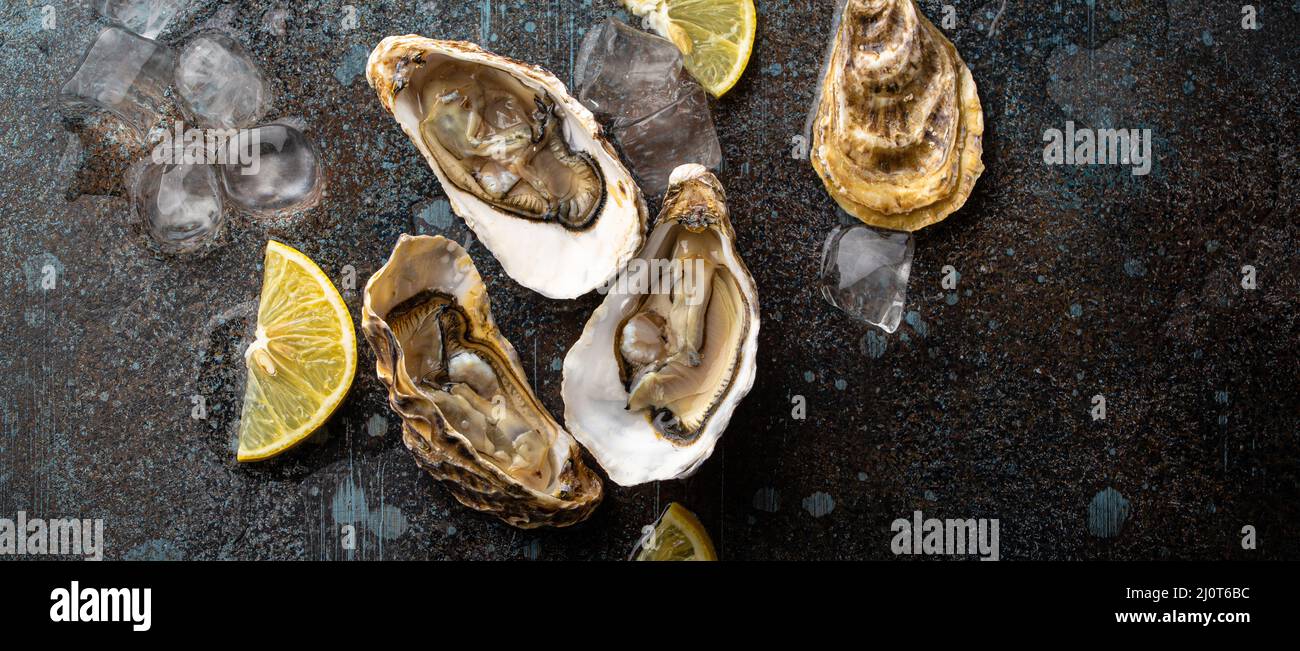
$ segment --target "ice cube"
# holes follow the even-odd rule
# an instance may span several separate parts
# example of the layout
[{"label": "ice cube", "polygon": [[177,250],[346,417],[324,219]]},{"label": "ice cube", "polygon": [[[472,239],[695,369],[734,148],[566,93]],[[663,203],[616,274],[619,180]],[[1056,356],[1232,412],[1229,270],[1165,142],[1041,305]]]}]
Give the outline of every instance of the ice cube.
[{"label": "ice cube", "polygon": [[166,252],[181,253],[191,251],[216,238],[223,223],[223,204],[214,167],[201,164],[158,164],[146,159],[132,168],[129,189],[134,207],[145,228]]},{"label": "ice cube", "polygon": [[585,37],[577,58],[575,76],[579,99],[606,123],[645,192],[655,194],[663,192],[673,169],[684,163],[697,163],[714,168],[721,162],[721,150],[709,110],[707,93],[684,71],[681,54],[671,42],[610,18],[592,28]]},{"label": "ice cube", "polygon": [[644,191],[655,195],[666,190],[671,172],[681,164],[696,163],[715,169],[721,161],[721,151],[709,110],[707,97],[702,88],[696,86],[694,91],[672,104],[630,125],[615,127],[612,132]]},{"label": "ice cube", "polygon": [[163,32],[176,16],[186,9],[187,0],[96,0],[95,5],[96,11],[110,21],[148,39],[154,39]]},{"label": "ice cube", "polygon": [[897,329],[905,307],[906,291],[915,245],[910,233],[883,230],[861,225],[835,227],[824,244],[819,284],[823,295],[830,303],[848,314],[891,333]]},{"label": "ice cube", "polygon": [[278,123],[240,131],[234,138],[231,150],[241,152],[238,161],[232,156],[222,167],[223,186],[228,198],[235,204],[258,215],[271,216],[307,209],[315,205],[323,191],[324,180],[319,153],[314,143],[299,130],[288,125]]},{"label": "ice cube", "polygon": [[612,17],[590,29],[585,37],[576,59],[574,78],[579,100],[596,114],[609,119],[615,124],[626,124],[647,116],[677,101],[684,89],[689,90],[680,51],[668,40],[629,26]]},{"label": "ice cube", "polygon": [[166,109],[166,92],[172,80],[175,55],[169,48],[116,27],[110,27],[101,31],[88,49],[80,65],[61,89],[61,100],[71,103],[87,103],[108,110],[121,119],[142,140]]},{"label": "ice cube", "polygon": [[226,35],[214,31],[194,37],[178,55],[175,72],[176,88],[183,104],[192,119],[202,126],[216,128],[240,128],[253,126],[267,111],[270,99],[270,87],[260,69],[239,43]]}]

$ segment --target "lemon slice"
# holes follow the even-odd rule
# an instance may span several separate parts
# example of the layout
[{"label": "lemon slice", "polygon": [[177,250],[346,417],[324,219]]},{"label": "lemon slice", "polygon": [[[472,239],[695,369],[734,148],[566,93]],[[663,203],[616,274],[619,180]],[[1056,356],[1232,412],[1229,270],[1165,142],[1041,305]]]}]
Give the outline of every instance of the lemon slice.
[{"label": "lemon slice", "polygon": [[637,561],[716,561],[717,557],[712,543],[707,533],[695,515],[676,502],[670,504],[654,529],[653,536],[645,541],[636,557]]},{"label": "lemon slice", "polygon": [[352,318],[341,296],[325,273],[308,256],[282,243],[269,241],[266,247],[256,337],[244,354],[248,372],[239,430],[238,461],[262,460],[280,453],[309,436],[326,421],[342,401],[353,381],[357,364],[356,337]]},{"label": "lemon slice", "polygon": [[672,41],[684,55],[685,67],[713,97],[720,97],[737,83],[748,63],[755,38],[756,14],[753,0],[624,0],[624,4],[635,14],[644,18],[649,27],[662,36]]}]

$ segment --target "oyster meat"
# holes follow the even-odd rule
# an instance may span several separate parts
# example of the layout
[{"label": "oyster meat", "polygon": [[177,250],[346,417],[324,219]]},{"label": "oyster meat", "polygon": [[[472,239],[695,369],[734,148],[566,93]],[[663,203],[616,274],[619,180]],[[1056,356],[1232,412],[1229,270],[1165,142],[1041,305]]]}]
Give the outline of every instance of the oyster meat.
[{"label": "oyster meat", "polygon": [[412,35],[387,37],[369,55],[367,80],[436,173],[454,211],[461,215],[510,276],[523,285],[552,298],[572,298],[588,292],[615,274],[640,246],[646,222],[646,209],[642,194],[589,111],[568,94],[563,84],[548,71],[487,52],[472,43],[436,40]]},{"label": "oyster meat", "polygon": [[869,225],[910,232],[941,220],[964,204],[984,168],[981,161],[983,122],[981,106],[973,76],[950,41],[923,16],[913,0],[847,0],[831,48],[813,124],[811,162],[831,195],[843,209]]},{"label": "oyster meat", "polygon": [[566,405],[566,423],[573,434],[592,454],[612,480],[624,486],[690,475],[712,452],[737,405],[752,386],[755,375],[759,317],[756,285],[736,250],[723,188],[715,176],[698,164],[688,164],[674,169],[660,216],[644,247],[611,286],[606,299],[595,311],[564,361],[562,394]]},{"label": "oyster meat", "polygon": [[387,263],[366,282],[361,327],[376,355],[378,376],[388,389],[390,406],[403,418],[403,441],[423,468],[446,485],[460,502],[525,529],[544,525],[565,526],[584,520],[601,500],[603,487],[597,475],[583,463],[576,441],[558,425],[534,395],[512,345],[500,334],[493,320],[486,289],[470,257],[456,242],[440,237],[402,235]]}]

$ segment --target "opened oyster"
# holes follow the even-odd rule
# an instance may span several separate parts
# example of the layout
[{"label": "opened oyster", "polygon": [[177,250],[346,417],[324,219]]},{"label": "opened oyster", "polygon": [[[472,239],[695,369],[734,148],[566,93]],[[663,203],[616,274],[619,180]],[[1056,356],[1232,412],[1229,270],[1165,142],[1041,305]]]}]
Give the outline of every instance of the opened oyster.
[{"label": "opened oyster", "polygon": [[569,430],[593,455],[615,483],[628,485],[687,476],[709,457],[740,400],[752,386],[755,375],[759,317],[756,285],[734,247],[734,236],[721,183],[701,165],[691,164],[674,169],[659,219],[640,254],[630,262],[587,323],[581,337],[564,359],[562,392]]},{"label": "opened oyster", "polygon": [[402,235],[388,262],[372,276],[365,287],[362,330],[376,354],[378,375],[388,389],[390,406],[403,418],[403,441],[423,469],[442,481],[462,504],[493,514],[524,529],[545,525],[564,526],[585,520],[602,498],[601,480],[583,463],[575,440],[553,420],[529,387],[514,348],[498,331],[492,317],[486,289],[470,257],[456,242],[440,237]]},{"label": "opened oyster", "polygon": [[646,208],[638,187],[602,134],[592,114],[568,93],[561,82],[545,70],[484,51],[474,44],[409,35],[386,37],[370,55],[366,79],[432,167],[453,208],[501,263],[505,271],[521,284],[552,298],[573,298],[591,290],[615,274],[639,249],[646,222]]},{"label": "opened oyster", "polygon": [[964,204],[984,168],[981,161],[983,118],[976,86],[969,70],[950,41],[923,16],[913,0],[847,0],[831,50],[813,126],[811,158],[829,193],[841,207],[867,224],[896,230],[913,231],[941,220]]}]

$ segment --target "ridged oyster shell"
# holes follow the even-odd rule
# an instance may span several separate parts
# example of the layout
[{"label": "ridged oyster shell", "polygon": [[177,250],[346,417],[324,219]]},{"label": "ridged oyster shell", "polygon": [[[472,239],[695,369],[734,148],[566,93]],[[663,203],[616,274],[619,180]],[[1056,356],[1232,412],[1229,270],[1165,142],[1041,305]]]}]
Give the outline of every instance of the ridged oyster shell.
[{"label": "ridged oyster shell", "polygon": [[583,463],[577,443],[553,419],[532,392],[513,346],[499,333],[491,313],[487,291],[470,257],[457,243],[442,237],[401,235],[387,263],[366,282],[362,314],[362,331],[375,353],[377,373],[388,390],[390,406],[403,420],[403,441],[421,467],[444,483],[459,502],[522,528],[571,525],[587,518],[602,498],[603,486],[598,476]]},{"label": "ridged oyster shell", "polygon": [[813,126],[812,163],[832,197],[846,211],[869,225],[910,232],[941,220],[964,204],[985,166],[981,163],[983,118],[976,86],[969,70],[950,41],[923,16],[913,0],[847,0],[832,47]]}]

